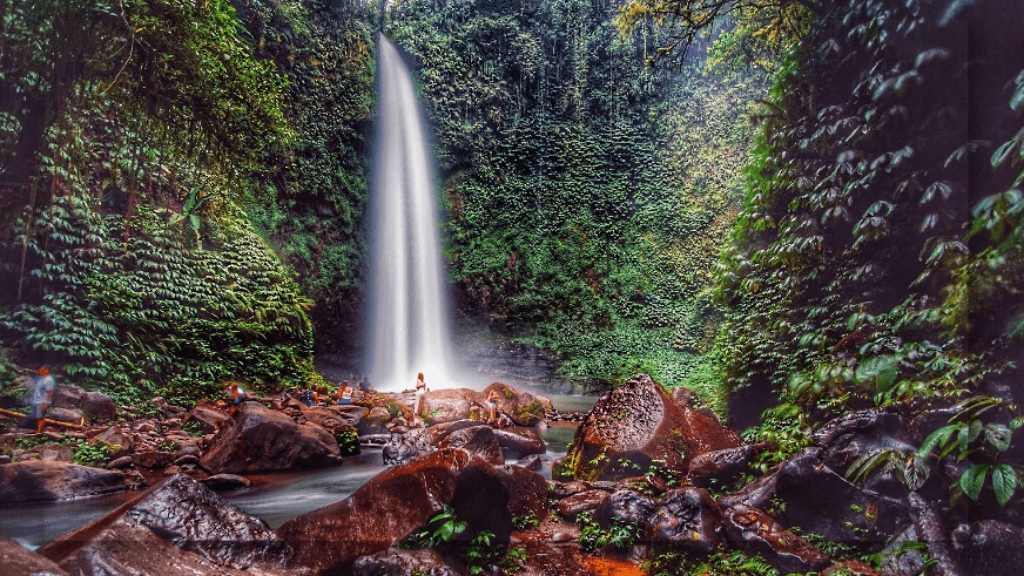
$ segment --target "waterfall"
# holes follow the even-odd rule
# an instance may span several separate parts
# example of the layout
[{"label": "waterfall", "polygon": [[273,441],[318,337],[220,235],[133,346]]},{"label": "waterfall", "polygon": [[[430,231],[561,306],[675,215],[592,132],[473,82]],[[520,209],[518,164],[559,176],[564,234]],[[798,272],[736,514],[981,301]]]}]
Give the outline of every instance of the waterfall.
[{"label": "waterfall", "polygon": [[376,388],[380,390],[400,390],[412,387],[418,371],[424,373],[427,384],[431,389],[453,386],[449,346],[450,340],[449,317],[443,274],[431,158],[411,76],[394,45],[381,35],[379,42],[379,94],[378,123],[371,202],[373,216],[370,305],[367,326],[368,371]]}]

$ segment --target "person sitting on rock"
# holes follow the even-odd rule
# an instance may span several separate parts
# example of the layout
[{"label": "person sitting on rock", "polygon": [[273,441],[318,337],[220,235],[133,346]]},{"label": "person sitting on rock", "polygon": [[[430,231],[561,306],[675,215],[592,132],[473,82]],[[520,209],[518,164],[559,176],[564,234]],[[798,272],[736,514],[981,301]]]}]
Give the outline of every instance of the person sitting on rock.
[{"label": "person sitting on rock", "polygon": [[30,394],[30,401],[31,409],[27,417],[20,425],[27,428],[35,426],[37,434],[42,434],[46,424],[46,414],[51,404],[56,385],[55,381],[45,365],[38,369],[39,376],[33,381]]},{"label": "person sitting on rock", "polygon": [[311,389],[306,389],[299,395],[298,400],[307,407],[317,405],[319,400],[317,392]]},{"label": "person sitting on rock", "polygon": [[500,396],[496,388],[490,391],[487,396],[487,401],[489,409],[489,421],[497,421],[497,411],[498,401],[500,400]]},{"label": "person sitting on rock", "polygon": [[247,400],[247,395],[241,387],[238,382],[229,382],[225,385],[224,392],[224,396],[229,405],[229,415],[234,415],[243,400]]},{"label": "person sitting on rock", "polygon": [[352,401],[352,394],[353,390],[348,380],[343,380],[342,383],[337,392],[337,405],[349,405]]}]

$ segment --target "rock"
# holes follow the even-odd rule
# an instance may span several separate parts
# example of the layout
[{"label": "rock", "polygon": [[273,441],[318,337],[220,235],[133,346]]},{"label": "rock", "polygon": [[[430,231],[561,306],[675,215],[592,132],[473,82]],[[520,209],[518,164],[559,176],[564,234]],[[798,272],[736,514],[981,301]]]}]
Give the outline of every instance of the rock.
[{"label": "rock", "polygon": [[723,522],[727,536],[731,543],[750,555],[759,554],[768,562],[784,573],[794,572],[801,573],[820,570],[829,564],[829,559],[819,550],[794,534],[786,531],[768,515],[758,509],[743,505],[738,505],[727,510],[723,515]]},{"label": "rock", "polygon": [[960,525],[952,534],[954,547],[959,554],[960,565],[965,567],[964,573],[973,576],[1017,576],[1024,565],[1024,528],[992,520],[984,520],[976,523]]},{"label": "rock", "polygon": [[513,430],[494,430],[494,434],[501,448],[503,454],[506,459],[518,459],[527,455],[542,454],[546,452],[547,448],[545,442],[533,430],[525,429]]},{"label": "rock", "polygon": [[594,489],[590,489],[561,499],[558,503],[558,510],[559,514],[567,518],[573,518],[580,513],[589,510],[595,510],[611,496],[607,491]]},{"label": "rock", "polygon": [[124,475],[119,472],[86,467],[59,461],[28,461],[8,464],[0,466],[0,503],[5,504],[39,501],[54,501],[80,497],[120,492],[126,489]]},{"label": "rock", "polygon": [[78,408],[88,418],[92,421],[102,423],[112,421],[117,418],[117,405],[112,399],[104,394],[97,392],[85,392],[82,396],[81,402]]},{"label": "rock", "polygon": [[119,446],[122,451],[133,449],[135,443],[131,434],[120,426],[110,426],[94,437],[93,440],[97,440],[108,443],[113,446]]},{"label": "rock", "polygon": [[492,429],[486,426],[477,426],[477,427],[461,429],[447,436],[439,443],[439,448],[463,448],[481,457],[493,465],[498,466],[504,465],[504,460],[501,448]]},{"label": "rock", "polygon": [[246,514],[201,485],[183,475],[174,475],[131,506],[122,507],[76,531],[64,535],[40,549],[40,553],[56,560],[71,574],[129,574],[141,576],[178,576],[202,574],[240,575],[249,572],[271,575],[311,575],[309,570],[289,568],[294,564],[292,552],[261,519]]},{"label": "rock", "polygon": [[215,433],[228,421],[229,417],[227,413],[210,400],[202,400],[189,412],[187,421],[193,421],[198,422],[202,427],[203,434],[210,434]]},{"label": "rock", "polygon": [[421,407],[423,412],[429,416],[429,421],[435,424],[469,419],[471,407],[480,404],[479,392],[463,388],[457,389],[445,389],[428,391],[423,395]]},{"label": "rock", "polygon": [[310,424],[297,425],[288,415],[272,410],[257,402],[243,402],[237,412],[218,432],[211,443],[211,448],[201,459],[202,467],[212,473],[250,473],[287,470],[297,467],[322,467],[340,464],[339,448],[335,439],[326,429]]},{"label": "rock", "polygon": [[415,428],[403,433],[393,433],[390,440],[384,447],[382,453],[384,464],[393,465],[403,464],[418,456],[432,452],[436,449],[430,444],[430,434],[427,429]]},{"label": "rock", "polygon": [[109,470],[117,469],[120,470],[125,469],[133,465],[134,461],[132,456],[123,456],[110,461],[105,467]]},{"label": "rock", "polygon": [[393,548],[387,549],[368,556],[362,556],[355,561],[352,568],[354,576],[460,576],[459,572],[446,565],[432,550],[397,550]]},{"label": "rock", "polygon": [[782,465],[776,478],[775,496],[786,503],[785,509],[778,517],[778,521],[787,526],[797,525],[806,533],[813,533],[831,541],[856,542],[882,542],[895,533],[899,527],[896,522],[909,520],[910,515],[907,503],[859,488],[840,476],[821,461],[822,449],[808,448],[795,455]]},{"label": "rock", "polygon": [[161,396],[153,397],[153,406],[162,414],[167,418],[179,419],[187,416],[187,411],[179,407],[170,404]]},{"label": "rock", "polygon": [[174,461],[176,457],[174,453],[158,451],[149,450],[138,452],[132,455],[133,463],[140,468],[151,469],[165,468],[171,465]]},{"label": "rock", "polygon": [[591,410],[576,432],[573,444],[557,473],[560,478],[569,477],[584,479],[617,479],[646,472],[656,460],[669,469],[685,473],[692,458],[708,452],[738,447],[741,443],[737,434],[704,415],[675,403],[663,388],[647,375],[639,375],[602,397]]},{"label": "rock", "polygon": [[868,565],[858,561],[844,561],[844,562],[833,564],[821,572],[820,576],[877,576],[878,573]]},{"label": "rock", "polygon": [[671,393],[672,400],[679,404],[680,406],[690,408],[696,399],[696,394],[689,389],[681,386],[672,389],[672,395]]},{"label": "rock", "polygon": [[179,457],[188,456],[194,456],[199,457],[202,453],[197,441],[190,438],[190,439],[181,441],[177,454]]},{"label": "rock", "polygon": [[562,482],[555,480],[549,482],[549,487],[550,495],[556,499],[562,499],[585,491],[591,489],[590,484],[582,481]]},{"label": "rock", "polygon": [[508,465],[495,470],[498,478],[508,493],[508,509],[513,518],[524,519],[528,518],[539,521],[546,519],[549,514],[548,496],[549,496],[547,481],[539,474],[519,466]]},{"label": "rock", "polygon": [[621,479],[618,483],[619,487],[631,488],[644,494],[656,497],[661,495],[668,491],[668,486],[664,481],[655,476],[636,476]]},{"label": "rock", "polygon": [[692,484],[699,486],[706,486],[711,479],[716,479],[723,485],[731,483],[744,471],[754,454],[754,447],[747,445],[739,447],[713,451],[695,456],[690,462],[688,472],[688,478]]},{"label": "rock", "polygon": [[358,557],[384,550],[424,525],[446,505],[450,505],[459,519],[468,522],[467,537],[485,529],[491,531],[498,542],[507,541],[511,533],[512,515],[509,509],[509,494],[495,468],[484,460],[462,449],[444,448],[414,459],[408,463],[390,468],[374,477],[345,500],[308,513],[288,521],[277,530],[277,534],[295,549],[300,563],[328,572],[340,570]]},{"label": "rock", "polygon": [[231,474],[219,474],[208,477],[201,482],[209,488],[216,491],[230,490],[245,487],[247,488],[251,486],[251,482],[246,478],[242,476]]},{"label": "rock", "polygon": [[647,530],[656,506],[655,501],[650,497],[632,489],[619,489],[614,492],[598,506],[595,512],[595,518],[605,529],[617,524],[635,524],[642,533]]},{"label": "rock", "polygon": [[380,407],[374,407],[358,423],[357,428],[359,435],[363,436],[387,433],[387,424],[391,418],[386,408]]},{"label": "rock", "polygon": [[894,539],[880,554],[882,558],[880,568],[883,574],[890,576],[918,576],[924,572],[925,564],[922,551],[915,546],[910,548],[903,547],[909,543],[918,544],[920,540],[916,527],[911,525]]},{"label": "rock", "polygon": [[303,407],[301,413],[307,422],[321,426],[332,432],[345,426],[357,426],[362,419],[366,408],[356,405],[345,405],[343,406],[327,406]]},{"label": "rock", "polygon": [[[813,435],[816,443],[823,448],[822,462],[842,475],[857,458],[865,454],[889,451],[914,454],[922,439],[911,432],[909,424],[902,416],[879,409],[873,409],[854,412],[828,422]],[[896,498],[905,498],[910,490],[892,474],[880,474],[874,471],[859,485],[863,488]]]},{"label": "rock", "polygon": [[199,463],[199,459],[196,455],[188,454],[187,455],[179,456],[173,461],[173,466],[194,466]]},{"label": "rock", "polygon": [[722,543],[722,511],[706,490],[702,488],[685,487],[668,491],[658,503],[648,523],[648,534],[652,542],[700,555],[709,555]]},{"label": "rock", "polygon": [[933,562],[929,574],[936,576],[961,576],[965,574],[956,558],[955,553],[951,545],[951,537],[941,517],[934,507],[916,493],[911,493],[909,499],[911,513],[919,541],[927,543],[927,551]]},{"label": "rock", "polygon": [[50,559],[29,550],[16,542],[0,537],[0,565],[5,576],[37,576],[52,575],[67,576],[67,572]]},{"label": "rock", "polygon": [[75,409],[79,407],[85,392],[83,388],[77,386],[58,384],[53,391],[52,406],[56,408]]},{"label": "rock", "polygon": [[46,416],[49,419],[61,422],[80,424],[83,422],[83,416],[77,410],[73,409],[56,407],[49,410]]},{"label": "rock", "polygon": [[754,480],[736,492],[719,498],[718,501],[722,508],[729,508],[741,504],[757,508],[764,508],[775,494],[779,471],[782,465],[778,465],[769,470],[766,474]]},{"label": "rock", "polygon": [[543,397],[538,397],[524,391],[520,391],[501,382],[494,382],[479,393],[482,400],[479,405],[484,409],[483,414],[487,414],[487,398],[491,390],[497,390],[499,396],[497,409],[499,413],[507,415],[517,426],[533,426],[544,420],[546,412],[553,409],[551,402]]},{"label": "rock", "polygon": [[544,457],[537,454],[532,454],[519,460],[515,465],[533,471],[540,471],[543,467]]}]

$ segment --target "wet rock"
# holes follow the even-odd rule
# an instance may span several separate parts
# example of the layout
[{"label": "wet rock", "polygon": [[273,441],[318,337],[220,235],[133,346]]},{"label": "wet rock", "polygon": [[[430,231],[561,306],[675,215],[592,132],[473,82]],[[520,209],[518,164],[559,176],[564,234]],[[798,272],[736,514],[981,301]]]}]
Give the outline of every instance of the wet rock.
[{"label": "wet rock", "polygon": [[124,475],[119,472],[86,467],[60,461],[29,461],[0,465],[0,504],[40,501],[54,501],[80,497],[120,492],[126,489]]},{"label": "wet rock", "polygon": [[382,453],[384,463],[388,465],[396,465],[403,464],[418,456],[432,452],[436,449],[430,444],[430,434],[427,429],[419,428],[414,428],[402,433],[393,433],[390,440],[384,447]]},{"label": "wet rock", "polygon": [[894,539],[880,554],[882,558],[880,569],[887,576],[918,576],[924,572],[925,562],[922,552],[917,546],[921,542],[916,526],[911,525],[898,535]]},{"label": "wet rock", "polygon": [[577,430],[573,445],[558,472],[560,478],[567,476],[583,479],[618,479],[646,471],[656,461],[668,469],[685,472],[694,457],[712,451],[738,447],[741,443],[737,434],[704,415],[673,401],[663,387],[647,375],[639,375],[601,398]]},{"label": "wet rock", "polygon": [[202,467],[212,473],[250,473],[287,470],[297,467],[322,467],[340,464],[339,448],[335,439],[326,429],[310,424],[297,424],[287,415],[272,410],[257,402],[243,402],[237,412],[218,432],[211,443],[211,448],[201,459]]},{"label": "wet rock", "polygon": [[965,574],[956,558],[955,553],[951,545],[951,537],[941,517],[934,507],[916,493],[911,493],[909,499],[911,514],[920,541],[927,543],[929,555],[934,562],[930,570],[930,574],[936,576],[961,576]]},{"label": "wet rock", "polygon": [[722,511],[707,491],[702,488],[687,487],[671,490],[659,501],[649,522],[648,533],[652,542],[700,555],[711,554],[722,543]]},{"label": "wet rock", "polygon": [[271,575],[309,576],[311,571],[293,568],[292,552],[262,520],[244,513],[188,477],[176,474],[134,504],[120,508],[78,530],[64,535],[40,549],[40,553],[56,560],[71,574],[130,574],[134,576],[239,575],[249,572]]},{"label": "wet rock", "polygon": [[542,421],[546,412],[553,409],[551,401],[541,396],[535,396],[527,392],[518,390],[501,382],[494,382],[479,393],[481,399],[480,406],[486,410],[482,414],[487,414],[486,399],[492,390],[496,390],[498,394],[497,409],[499,413],[507,415],[515,425],[524,426],[533,426]]},{"label": "wet rock", "polygon": [[870,566],[858,561],[844,561],[844,562],[833,564],[821,572],[820,576],[876,576],[878,573]]},{"label": "wet rock", "polygon": [[149,450],[147,451],[137,452],[132,455],[132,460],[137,467],[149,469],[165,468],[173,463],[176,457],[174,453]]},{"label": "wet rock", "polygon": [[251,486],[251,482],[246,478],[242,476],[231,474],[219,474],[208,477],[201,482],[209,488],[216,491],[230,490],[245,487],[247,488]]},{"label": "wet rock", "polygon": [[307,422],[321,426],[332,432],[345,426],[358,426],[366,410],[363,406],[349,405],[339,406],[324,406],[304,407],[300,412]]},{"label": "wet rock", "polygon": [[736,492],[719,498],[718,501],[722,508],[727,508],[742,504],[757,508],[764,508],[774,495],[781,464],[769,470],[766,474],[754,480]]},{"label": "wet rock", "polygon": [[345,500],[300,516],[287,522],[277,530],[277,534],[295,549],[300,563],[328,571],[340,570],[358,557],[384,550],[425,524],[448,504],[453,508],[458,518],[468,523],[467,536],[482,530],[490,530],[498,541],[507,541],[511,533],[512,515],[508,508],[510,497],[496,469],[484,460],[462,449],[444,448],[417,458],[403,465],[392,467],[377,475]]},{"label": "wet rock", "polygon": [[537,454],[532,454],[519,460],[515,465],[533,471],[540,471],[543,467],[544,457]]},{"label": "wet rock", "polygon": [[[921,439],[911,432],[910,425],[902,416],[879,409],[870,409],[851,413],[826,423],[814,436],[816,443],[823,448],[822,462],[842,475],[857,458],[865,454],[889,451],[911,454],[916,452]],[[880,474],[876,472],[869,475],[861,485],[867,489],[897,498],[906,498],[908,488],[892,474]]]},{"label": "wet rock", "polygon": [[542,454],[546,452],[546,443],[532,430],[524,429],[514,430],[494,430],[494,434],[501,448],[503,454],[506,459],[517,459],[522,458],[527,455]]},{"label": "wet rock", "polygon": [[559,514],[567,518],[573,518],[580,513],[589,510],[595,510],[611,496],[607,491],[594,489],[590,489],[564,498],[559,501],[557,506]]},{"label": "wet rock", "polygon": [[161,396],[153,397],[153,407],[163,415],[166,419],[175,419],[179,420],[184,417],[187,417],[187,411],[179,407],[170,404]]},{"label": "wet rock", "polygon": [[435,424],[440,423],[452,422],[460,420],[469,420],[471,408],[479,403],[478,392],[467,389],[443,389],[429,391],[424,394],[421,407],[422,411],[429,415],[431,422]]},{"label": "wet rock", "polygon": [[353,575],[358,576],[460,576],[459,572],[446,565],[432,550],[397,550],[392,548],[359,558],[353,563]]},{"label": "wet rock", "polygon": [[669,489],[666,483],[656,476],[636,476],[632,477],[624,478],[617,483],[619,487],[630,488],[650,496],[659,496],[665,493]]},{"label": "wet rock", "polygon": [[646,531],[649,525],[656,506],[655,501],[650,497],[632,489],[619,489],[614,492],[598,506],[595,512],[595,517],[603,527],[608,528],[616,524],[634,524],[642,531]]},{"label": "wet rock", "polygon": [[39,576],[52,575],[67,576],[67,572],[50,559],[29,550],[16,542],[0,537],[0,565],[5,576]]},{"label": "wet rock", "polygon": [[462,448],[479,456],[493,465],[500,466],[505,464],[502,451],[494,432],[490,427],[484,426],[461,429],[447,436],[439,443],[439,448],[449,447],[454,448]]},{"label": "wet rock", "polygon": [[711,479],[715,479],[724,484],[732,483],[746,468],[754,454],[754,447],[747,445],[739,447],[713,451],[695,456],[690,462],[687,476],[692,484],[705,487]]},{"label": "wet rock", "polygon": [[113,446],[119,446],[122,451],[133,449],[135,443],[132,434],[120,426],[111,426],[104,430],[92,439],[105,442]]},{"label": "wet rock", "polygon": [[1017,576],[1024,565],[1024,528],[993,520],[986,520],[960,526],[952,533],[954,549],[958,552],[960,565],[964,567],[964,573],[971,576]]},{"label": "wet rock", "polygon": [[786,504],[785,509],[778,517],[779,522],[788,526],[797,525],[805,532],[819,535],[827,540],[849,542],[879,542],[885,540],[901,528],[896,522],[906,522],[910,516],[907,503],[853,485],[822,462],[822,449],[808,448],[793,457],[781,466],[776,480],[775,495]]},{"label": "wet rock", "polygon": [[56,408],[74,409],[78,408],[86,391],[80,387],[72,385],[66,385],[60,384],[55,387],[52,398],[52,406]]},{"label": "wet rock", "polygon": [[547,480],[539,474],[523,467],[509,465],[495,470],[498,478],[508,493],[509,497],[508,509],[513,518],[531,518],[538,521],[546,519],[549,513]]},{"label": "wet rock", "polygon": [[591,489],[589,483],[579,481],[563,482],[555,480],[549,482],[549,490],[552,497],[556,499],[562,499],[585,491]]},{"label": "wet rock", "polygon": [[391,418],[386,408],[380,407],[375,407],[369,410],[369,413],[360,420],[357,425],[357,430],[360,436],[383,434],[388,433],[387,424]]},{"label": "wet rock", "polygon": [[801,573],[820,570],[829,564],[830,560],[819,550],[794,534],[785,530],[769,516],[758,509],[743,505],[739,505],[724,511],[723,522],[728,539],[734,545],[750,555],[759,554],[768,562],[784,573],[793,572]]}]

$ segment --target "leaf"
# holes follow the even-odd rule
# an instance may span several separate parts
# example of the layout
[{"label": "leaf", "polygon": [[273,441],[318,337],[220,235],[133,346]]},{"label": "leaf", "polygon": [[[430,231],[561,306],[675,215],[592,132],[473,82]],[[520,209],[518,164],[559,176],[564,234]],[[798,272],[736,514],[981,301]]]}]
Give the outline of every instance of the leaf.
[{"label": "leaf", "polygon": [[952,0],[947,6],[939,20],[939,26],[945,26],[950,22],[964,9],[974,4],[974,0]]},{"label": "leaf", "polygon": [[898,360],[893,356],[889,355],[887,356],[873,357],[859,364],[857,368],[855,376],[857,381],[862,384],[874,379],[877,391],[883,391],[888,390],[892,385],[896,378],[898,370]]},{"label": "leaf", "polygon": [[1017,486],[1017,478],[1016,473],[1010,465],[1006,464],[998,464],[993,467],[992,472],[992,483],[996,498],[1000,506],[1004,506],[1012,496]]},{"label": "leaf", "polygon": [[1012,433],[1006,426],[998,424],[988,424],[984,426],[985,440],[1001,452],[1006,450],[1009,446],[1012,439]]},{"label": "leaf", "polygon": [[921,446],[917,453],[919,458],[926,458],[935,446],[943,446],[947,444],[950,438],[957,428],[957,425],[948,425],[937,429],[927,436]]},{"label": "leaf", "polygon": [[966,495],[974,501],[978,500],[987,475],[991,465],[979,464],[968,468],[960,477],[959,485]]}]

